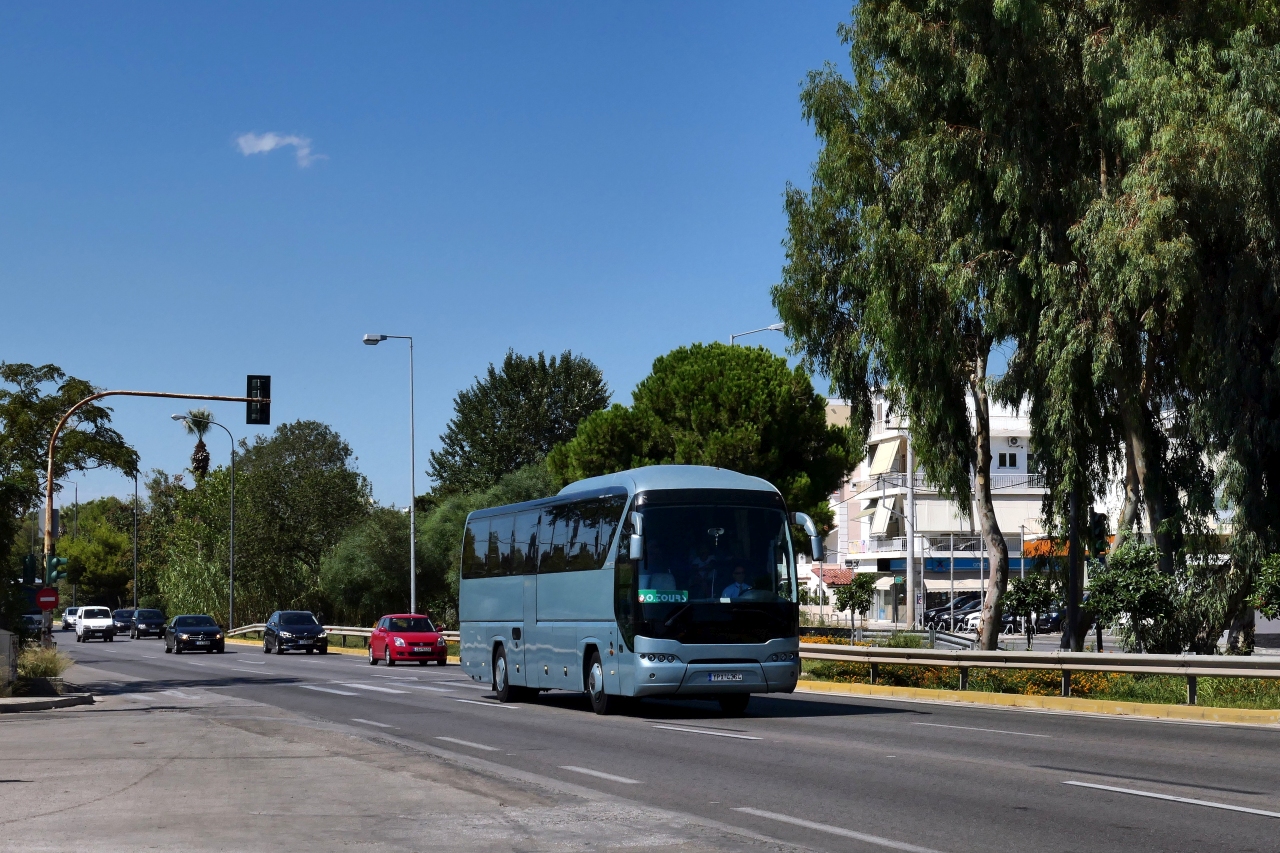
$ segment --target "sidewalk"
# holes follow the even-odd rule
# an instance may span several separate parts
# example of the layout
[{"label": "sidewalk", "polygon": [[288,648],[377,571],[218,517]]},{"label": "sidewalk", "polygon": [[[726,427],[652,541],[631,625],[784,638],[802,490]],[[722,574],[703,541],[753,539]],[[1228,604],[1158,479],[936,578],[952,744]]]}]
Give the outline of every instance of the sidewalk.
[{"label": "sidewalk", "polygon": [[[179,850],[202,853],[279,849],[331,853],[354,850],[394,853],[438,849],[455,853],[500,853],[504,851],[643,850],[655,853],[742,853],[793,848],[763,844],[676,813],[603,794],[596,796],[496,772],[430,745],[376,735],[195,687],[147,693],[149,682],[77,666],[67,673],[68,680],[97,688],[99,704],[43,714],[13,714],[0,717],[0,778],[7,780],[0,851]],[[86,763],[103,772],[85,773]]]}]

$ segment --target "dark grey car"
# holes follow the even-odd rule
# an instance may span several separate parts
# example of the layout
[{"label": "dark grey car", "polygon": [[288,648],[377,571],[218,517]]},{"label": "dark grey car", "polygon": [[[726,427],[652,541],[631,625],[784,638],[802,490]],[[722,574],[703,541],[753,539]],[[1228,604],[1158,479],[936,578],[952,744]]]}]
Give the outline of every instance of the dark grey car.
[{"label": "dark grey car", "polygon": [[316,617],[310,611],[278,611],[269,616],[263,636],[263,652],[280,654],[293,650],[303,650],[309,654],[316,650],[322,654],[327,653],[327,633]]}]

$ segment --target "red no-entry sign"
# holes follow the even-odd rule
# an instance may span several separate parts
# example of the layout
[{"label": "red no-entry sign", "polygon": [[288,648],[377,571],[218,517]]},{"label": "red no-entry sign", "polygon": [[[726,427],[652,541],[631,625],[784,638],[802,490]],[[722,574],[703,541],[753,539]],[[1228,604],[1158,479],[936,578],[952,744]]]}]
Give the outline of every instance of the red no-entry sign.
[{"label": "red no-entry sign", "polygon": [[39,607],[43,611],[50,611],[56,608],[59,602],[59,595],[57,590],[52,588],[47,588],[39,591],[36,596],[36,601]]}]

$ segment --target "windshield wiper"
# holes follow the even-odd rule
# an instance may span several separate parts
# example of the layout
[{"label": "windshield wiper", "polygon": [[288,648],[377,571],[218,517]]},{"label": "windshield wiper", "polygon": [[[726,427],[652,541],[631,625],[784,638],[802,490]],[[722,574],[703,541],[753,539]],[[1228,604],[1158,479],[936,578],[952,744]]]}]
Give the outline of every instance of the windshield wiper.
[{"label": "windshield wiper", "polygon": [[685,603],[675,610],[664,623],[664,628],[669,628],[676,619],[678,617],[691,607],[691,603]]}]

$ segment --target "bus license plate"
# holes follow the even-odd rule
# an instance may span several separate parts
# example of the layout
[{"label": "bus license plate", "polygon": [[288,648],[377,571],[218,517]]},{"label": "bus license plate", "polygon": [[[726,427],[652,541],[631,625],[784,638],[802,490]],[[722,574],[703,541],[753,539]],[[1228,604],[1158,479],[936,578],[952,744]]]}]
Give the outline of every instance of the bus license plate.
[{"label": "bus license plate", "polygon": [[743,680],[743,673],[725,673],[709,673],[709,682],[739,682]]}]

